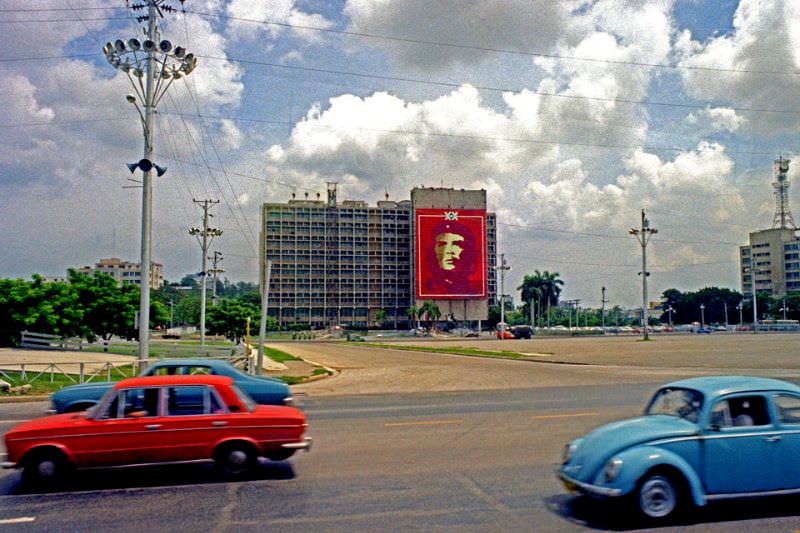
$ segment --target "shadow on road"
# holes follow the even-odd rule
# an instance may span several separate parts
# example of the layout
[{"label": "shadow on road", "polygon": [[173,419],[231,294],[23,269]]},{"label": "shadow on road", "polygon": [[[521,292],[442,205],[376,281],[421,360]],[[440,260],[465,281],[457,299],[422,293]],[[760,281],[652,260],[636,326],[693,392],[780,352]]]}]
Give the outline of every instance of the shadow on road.
[{"label": "shadow on road", "polygon": [[[203,484],[223,483],[233,481],[219,474],[212,464],[170,464],[123,468],[96,469],[76,471],[66,480],[57,486],[46,488],[27,487],[22,481],[21,473],[17,472],[0,480],[0,495],[40,494],[44,493],[94,491]],[[257,469],[248,476],[235,481],[272,480],[289,480],[295,477],[294,467],[287,461],[277,462],[261,461]]]},{"label": "shadow on road", "polygon": [[[548,509],[568,521],[588,527],[601,530],[623,531],[661,526],[665,524],[650,524],[639,518],[634,509],[623,502],[596,500],[588,497],[563,494],[550,497],[545,500]],[[756,520],[770,518],[800,516],[800,496],[787,497],[781,497],[739,500],[711,504],[702,508],[696,508],[669,525],[682,526],[694,524],[711,524],[732,521]]]}]

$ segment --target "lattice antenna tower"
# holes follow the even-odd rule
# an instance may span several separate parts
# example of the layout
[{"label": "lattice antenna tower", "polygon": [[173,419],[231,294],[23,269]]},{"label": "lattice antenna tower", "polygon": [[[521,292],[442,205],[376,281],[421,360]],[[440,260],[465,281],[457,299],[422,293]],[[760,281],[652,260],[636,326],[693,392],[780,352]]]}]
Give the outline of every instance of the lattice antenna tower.
[{"label": "lattice antenna tower", "polygon": [[789,200],[789,193],[790,181],[787,175],[790,161],[779,157],[774,164],[774,172],[775,180],[772,184],[774,189],[774,193],[776,205],[773,221],[773,228],[790,229],[797,229],[790,209]]}]

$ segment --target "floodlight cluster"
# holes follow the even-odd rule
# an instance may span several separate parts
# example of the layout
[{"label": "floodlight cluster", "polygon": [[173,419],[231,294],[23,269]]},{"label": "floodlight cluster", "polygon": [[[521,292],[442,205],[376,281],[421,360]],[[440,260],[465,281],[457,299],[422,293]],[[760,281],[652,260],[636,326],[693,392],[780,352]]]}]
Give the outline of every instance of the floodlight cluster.
[{"label": "floodlight cluster", "polygon": [[103,52],[108,62],[113,66],[129,75],[140,79],[145,75],[147,58],[151,53],[154,55],[155,71],[156,78],[167,79],[178,79],[191,73],[197,67],[197,59],[193,53],[186,53],[186,49],[180,46],[173,47],[172,43],[166,39],[156,42],[148,39],[141,42],[137,39],[131,38],[127,42],[119,39],[113,43],[109,42],[103,47]]}]

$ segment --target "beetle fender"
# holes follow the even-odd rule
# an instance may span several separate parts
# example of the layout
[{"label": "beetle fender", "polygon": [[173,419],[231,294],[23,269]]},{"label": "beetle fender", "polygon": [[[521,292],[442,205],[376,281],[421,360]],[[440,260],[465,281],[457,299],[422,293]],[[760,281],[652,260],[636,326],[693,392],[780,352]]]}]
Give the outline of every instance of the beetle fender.
[{"label": "beetle fender", "polygon": [[[684,477],[691,493],[692,499],[697,506],[704,506],[706,502],[703,486],[695,470],[688,462],[678,455],[668,450],[654,446],[638,446],[612,456],[623,460],[623,465],[617,479],[610,483],[602,483],[606,485],[612,485],[621,489],[623,494],[627,494],[634,490],[641,477],[653,468],[662,467],[669,467],[678,471]],[[603,471],[598,472],[598,481],[603,481]]]}]

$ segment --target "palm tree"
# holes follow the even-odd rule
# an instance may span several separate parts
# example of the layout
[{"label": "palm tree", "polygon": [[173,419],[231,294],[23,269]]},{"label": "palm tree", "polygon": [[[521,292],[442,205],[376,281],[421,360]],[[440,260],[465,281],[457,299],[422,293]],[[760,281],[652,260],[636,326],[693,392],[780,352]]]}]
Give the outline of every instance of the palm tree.
[{"label": "palm tree", "polygon": [[[410,322],[412,322],[413,323],[416,319],[417,321],[420,314],[421,314],[420,309],[413,305],[408,308],[407,307],[406,313],[409,318]],[[419,325],[417,322],[417,327],[419,327]]]},{"label": "palm tree", "polygon": [[429,323],[429,328],[431,327],[433,322],[437,321],[441,317],[441,312],[438,306],[431,301],[425,301],[420,310],[419,311],[420,316],[425,316]]},{"label": "palm tree", "polygon": [[541,284],[539,283],[540,279],[534,276],[526,274],[523,279],[522,284],[516,289],[521,291],[521,297],[522,301],[527,302],[529,307],[529,315],[531,318],[531,326],[535,325],[536,310],[535,305],[537,301],[541,302],[542,296]]},{"label": "palm tree", "polygon": [[535,270],[533,275],[525,275],[522,284],[518,289],[522,291],[522,300],[532,302],[533,298],[539,301],[539,314],[541,317],[541,306],[543,302],[547,306],[548,328],[549,324],[550,307],[557,305],[561,291],[561,287],[564,283],[560,278],[557,272],[551,273],[546,270],[542,272]]}]

